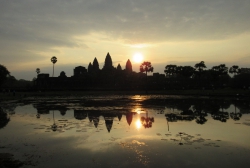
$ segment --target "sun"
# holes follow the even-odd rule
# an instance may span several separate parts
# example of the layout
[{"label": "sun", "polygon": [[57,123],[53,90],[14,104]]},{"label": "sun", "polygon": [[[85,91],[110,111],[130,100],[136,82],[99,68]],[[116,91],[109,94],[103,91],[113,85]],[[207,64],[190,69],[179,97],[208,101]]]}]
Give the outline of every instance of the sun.
[{"label": "sun", "polygon": [[141,63],[143,59],[143,55],[142,54],[138,52],[139,53],[135,53],[133,56],[133,61],[137,63]]}]

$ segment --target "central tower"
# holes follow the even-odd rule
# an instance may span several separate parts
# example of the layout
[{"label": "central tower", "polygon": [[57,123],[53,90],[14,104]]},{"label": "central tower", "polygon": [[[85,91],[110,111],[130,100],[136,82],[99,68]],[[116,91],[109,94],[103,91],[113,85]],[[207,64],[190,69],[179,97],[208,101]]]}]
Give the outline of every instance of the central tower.
[{"label": "central tower", "polygon": [[114,68],[112,64],[112,60],[110,55],[108,51],[106,58],[105,59],[103,70],[113,70]]}]

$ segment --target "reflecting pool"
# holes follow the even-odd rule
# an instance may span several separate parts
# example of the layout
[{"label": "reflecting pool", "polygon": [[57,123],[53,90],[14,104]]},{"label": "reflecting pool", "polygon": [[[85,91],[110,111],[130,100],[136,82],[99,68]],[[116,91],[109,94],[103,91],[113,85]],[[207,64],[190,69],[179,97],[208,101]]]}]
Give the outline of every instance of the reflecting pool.
[{"label": "reflecting pool", "polygon": [[114,95],[112,96],[59,97],[37,98],[29,98],[19,101],[1,102],[0,107],[0,154],[11,154],[16,159],[23,162],[25,167],[123,167],[226,167],[250,167],[250,101],[243,99],[229,99],[223,98],[217,99],[185,97],[173,97],[156,95],[144,96],[137,95],[133,96],[122,96]]}]

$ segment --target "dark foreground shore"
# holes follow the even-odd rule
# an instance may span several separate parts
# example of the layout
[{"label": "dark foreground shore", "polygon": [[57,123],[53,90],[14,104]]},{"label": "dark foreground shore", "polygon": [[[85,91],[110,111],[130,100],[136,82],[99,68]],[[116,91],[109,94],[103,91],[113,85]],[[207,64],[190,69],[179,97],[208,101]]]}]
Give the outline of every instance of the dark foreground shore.
[{"label": "dark foreground shore", "polygon": [[14,159],[14,155],[13,155],[9,153],[0,153],[0,167],[3,168],[18,168],[23,166],[24,164],[28,165],[29,164]]},{"label": "dark foreground shore", "polygon": [[99,95],[166,95],[187,96],[193,96],[197,97],[202,96],[211,97],[228,97],[235,98],[239,97],[246,98],[250,98],[250,90],[240,90],[224,89],[222,90],[175,90],[153,91],[147,91],[149,92],[141,91],[44,91],[28,92],[4,93],[0,93],[0,102],[4,101],[13,100],[19,100],[24,98],[33,97],[52,97],[56,96],[65,97],[73,96],[78,97],[90,95],[96,96]]}]

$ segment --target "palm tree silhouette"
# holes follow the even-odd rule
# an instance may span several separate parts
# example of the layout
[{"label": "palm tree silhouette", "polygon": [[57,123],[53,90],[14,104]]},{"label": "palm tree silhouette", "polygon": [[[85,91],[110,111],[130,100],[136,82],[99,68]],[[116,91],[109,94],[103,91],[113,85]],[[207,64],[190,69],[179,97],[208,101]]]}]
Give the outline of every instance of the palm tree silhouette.
[{"label": "palm tree silhouette", "polygon": [[37,68],[36,70],[37,76],[40,72],[40,68]]},{"label": "palm tree silhouette", "polygon": [[53,64],[53,78],[54,76],[54,65],[57,61],[57,59],[54,55],[51,59],[51,61]]},{"label": "palm tree silhouette", "polygon": [[151,62],[143,62],[140,66],[140,72],[144,73],[145,71],[146,75],[146,93],[147,91],[147,73],[149,72],[153,72],[153,68],[154,69],[151,64]]}]

